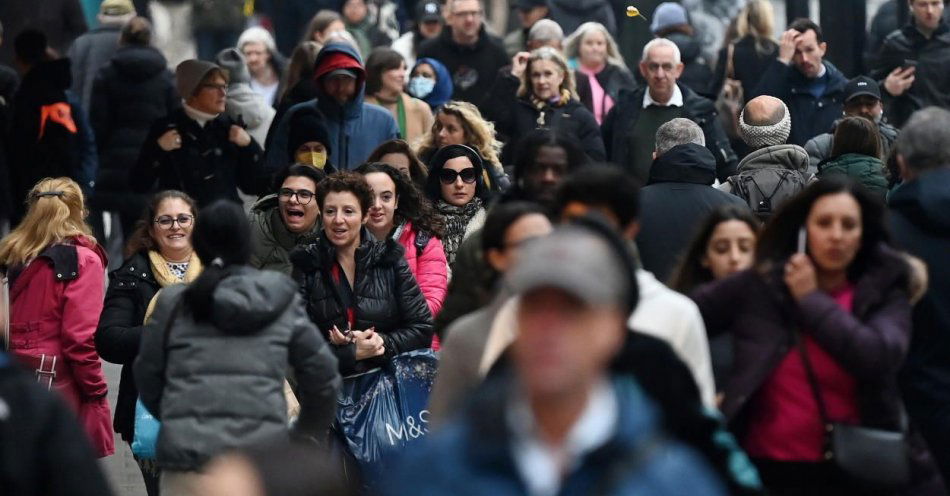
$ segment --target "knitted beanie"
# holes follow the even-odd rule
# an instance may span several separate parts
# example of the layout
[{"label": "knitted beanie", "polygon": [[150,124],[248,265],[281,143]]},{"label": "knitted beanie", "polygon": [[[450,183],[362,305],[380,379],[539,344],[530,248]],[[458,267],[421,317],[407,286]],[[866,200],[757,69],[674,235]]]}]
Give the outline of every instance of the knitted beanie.
[{"label": "knitted beanie", "polygon": [[783,101],[784,116],[778,123],[772,125],[756,126],[747,123],[744,115],[745,107],[739,117],[739,133],[744,142],[753,149],[758,149],[770,146],[785,144],[789,137],[791,126],[791,122],[789,110]]}]

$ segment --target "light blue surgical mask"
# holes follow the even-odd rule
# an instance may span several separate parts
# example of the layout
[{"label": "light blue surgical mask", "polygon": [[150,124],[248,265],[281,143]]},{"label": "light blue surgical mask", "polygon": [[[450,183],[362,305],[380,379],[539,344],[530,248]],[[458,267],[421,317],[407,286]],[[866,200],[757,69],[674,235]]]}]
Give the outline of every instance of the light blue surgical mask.
[{"label": "light blue surgical mask", "polygon": [[417,76],[410,79],[408,87],[408,92],[414,97],[421,99],[425,98],[430,95],[434,88],[435,84],[435,80],[421,76]]}]

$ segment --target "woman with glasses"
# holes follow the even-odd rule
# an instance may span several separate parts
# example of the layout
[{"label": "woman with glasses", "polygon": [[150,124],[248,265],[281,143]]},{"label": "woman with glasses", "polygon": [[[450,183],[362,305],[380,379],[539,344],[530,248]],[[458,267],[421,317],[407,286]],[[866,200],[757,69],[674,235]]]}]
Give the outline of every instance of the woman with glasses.
[{"label": "woman with glasses", "polygon": [[[21,223],[0,242],[0,269],[9,280],[9,334],[7,338],[10,353],[44,388],[57,391],[76,413],[98,457],[110,456],[114,451],[113,437],[109,424],[111,416],[107,399],[107,385],[93,338],[102,303],[105,281],[106,253],[97,243],[84,219],[86,212],[84,197],[79,185],[68,177],[41,179],[27,194],[27,213]],[[11,411],[3,402],[0,416],[5,420]],[[5,445],[4,450],[17,448]],[[14,406],[13,415],[18,413]]]},{"label": "woman with glasses", "polygon": [[339,362],[340,373],[344,376],[378,367],[397,354],[429,347],[432,337],[432,320],[428,305],[398,243],[392,239],[377,240],[366,227],[373,202],[373,193],[363,176],[350,172],[339,172],[329,176],[318,184],[316,199],[321,211],[323,229],[315,242],[296,248],[291,254],[295,274],[299,277],[310,318],[327,337]]},{"label": "woman with glasses", "polygon": [[316,235],[319,231],[319,207],[314,199],[318,183],[326,177],[322,171],[309,165],[295,164],[286,168],[277,175],[274,182],[276,193],[263,197],[252,207],[249,217],[253,242],[250,265],[259,269],[274,270],[291,276],[292,266],[289,257],[290,251],[305,239]]},{"label": "woman with glasses", "polygon": [[484,205],[489,193],[483,182],[483,160],[477,151],[466,145],[449,145],[438,150],[432,158],[426,189],[426,194],[446,221],[445,235],[442,239],[447,261],[451,267],[459,247],[465,239],[484,225],[486,213]]},{"label": "woman with glasses", "polygon": [[[113,427],[127,443],[133,442],[135,405],[138,395],[131,366],[139,352],[145,316],[159,290],[170,285],[191,282],[202,272],[202,264],[193,251],[191,237],[197,211],[194,200],[184,193],[176,190],[159,192],[151,198],[126,247],[126,260],[120,268],[110,274],[109,285],[95,337],[96,347],[102,358],[110,362],[123,365]],[[159,474],[153,464],[138,460],[149,496],[157,495]]]}]

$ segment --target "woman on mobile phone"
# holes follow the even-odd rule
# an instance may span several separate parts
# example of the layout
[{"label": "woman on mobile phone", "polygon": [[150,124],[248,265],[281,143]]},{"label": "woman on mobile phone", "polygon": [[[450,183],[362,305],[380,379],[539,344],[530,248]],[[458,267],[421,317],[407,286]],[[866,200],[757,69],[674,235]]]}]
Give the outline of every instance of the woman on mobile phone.
[{"label": "woman on mobile phone", "polygon": [[[827,424],[836,423],[900,431],[901,402],[896,385],[897,374],[907,350],[911,331],[908,266],[904,259],[888,245],[881,202],[859,185],[841,176],[818,181],[787,203],[764,230],[758,242],[755,265],[750,269],[704,286],[691,293],[703,315],[710,336],[730,331],[734,338],[735,363],[725,386],[721,408],[741,444],[757,465],[766,488],[773,494],[834,495],[869,494],[866,488],[859,487],[829,457]],[[915,476],[926,478],[928,469],[913,470]]]}]

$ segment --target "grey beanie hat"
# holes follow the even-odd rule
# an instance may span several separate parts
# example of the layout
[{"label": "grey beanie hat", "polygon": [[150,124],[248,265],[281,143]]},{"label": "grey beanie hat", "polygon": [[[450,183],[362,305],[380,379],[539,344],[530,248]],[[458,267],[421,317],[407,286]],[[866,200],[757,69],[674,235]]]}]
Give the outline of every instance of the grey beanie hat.
[{"label": "grey beanie hat", "polygon": [[187,99],[194,95],[195,92],[208,73],[214,70],[220,70],[227,81],[228,77],[228,72],[214,63],[195,59],[190,59],[182,62],[176,67],[175,78],[176,76],[176,87],[182,99]]},{"label": "grey beanie hat", "polygon": [[790,133],[791,125],[790,113],[788,107],[782,102],[784,114],[781,120],[777,124],[760,126],[748,124],[745,119],[745,108],[743,108],[739,118],[739,133],[744,142],[753,149],[758,149],[770,146],[786,144]]},{"label": "grey beanie hat", "polygon": [[218,65],[227,70],[230,76],[230,83],[246,83],[250,82],[250,74],[247,68],[245,56],[237,48],[227,48],[220,51],[215,59]]}]

